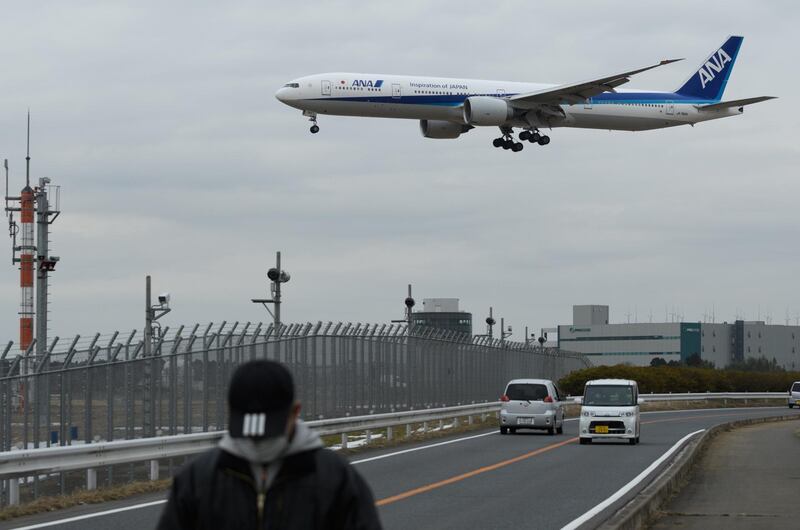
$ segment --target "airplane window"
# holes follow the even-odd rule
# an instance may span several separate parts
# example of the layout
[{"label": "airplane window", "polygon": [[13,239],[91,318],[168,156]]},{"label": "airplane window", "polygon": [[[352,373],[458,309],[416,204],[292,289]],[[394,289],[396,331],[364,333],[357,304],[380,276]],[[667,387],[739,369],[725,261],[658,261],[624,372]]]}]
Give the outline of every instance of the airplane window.
[{"label": "airplane window", "polygon": [[285,85],[283,85],[287,88],[299,88],[299,83],[288,83]]}]

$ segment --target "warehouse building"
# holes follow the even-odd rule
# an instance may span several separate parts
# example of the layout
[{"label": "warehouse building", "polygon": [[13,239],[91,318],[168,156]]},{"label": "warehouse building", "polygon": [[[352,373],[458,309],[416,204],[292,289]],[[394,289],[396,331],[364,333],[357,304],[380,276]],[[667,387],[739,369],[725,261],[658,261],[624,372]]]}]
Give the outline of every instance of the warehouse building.
[{"label": "warehouse building", "polygon": [[649,365],[654,358],[660,358],[666,361],[685,361],[695,354],[719,368],[750,359],[766,358],[789,370],[800,369],[800,326],[768,325],[761,321],[746,321],[738,320],[733,323],[676,322],[672,323],[629,323],[615,324],[609,323],[609,307],[604,305],[573,305],[573,320],[572,325],[558,325],[558,346],[562,349],[586,354],[595,365],[610,365],[624,363],[635,365]]}]

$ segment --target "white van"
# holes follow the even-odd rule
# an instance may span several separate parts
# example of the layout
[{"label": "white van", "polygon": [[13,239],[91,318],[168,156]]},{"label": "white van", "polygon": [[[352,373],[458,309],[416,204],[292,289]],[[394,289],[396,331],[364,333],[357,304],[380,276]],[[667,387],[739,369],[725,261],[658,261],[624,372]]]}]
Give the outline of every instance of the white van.
[{"label": "white van", "polygon": [[584,389],[579,426],[580,444],[590,444],[592,439],[603,438],[618,438],[627,439],[631,445],[638,444],[640,437],[640,420],[638,384],[634,381],[619,379],[601,379],[587,381]]},{"label": "white van", "polygon": [[796,381],[790,388],[789,392],[788,403],[789,408],[793,408],[796,404],[800,408],[800,381]]}]

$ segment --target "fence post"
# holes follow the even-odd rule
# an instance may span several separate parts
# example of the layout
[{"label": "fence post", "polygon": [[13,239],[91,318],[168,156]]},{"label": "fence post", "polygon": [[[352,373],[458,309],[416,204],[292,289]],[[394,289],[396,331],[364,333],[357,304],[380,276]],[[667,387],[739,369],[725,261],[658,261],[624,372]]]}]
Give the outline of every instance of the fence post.
[{"label": "fence post", "polygon": [[342,433],[341,436],[341,448],[343,449],[347,449],[348,443],[348,438],[347,433]]},{"label": "fence post", "polygon": [[97,470],[94,468],[89,468],[86,472],[86,489],[89,491],[97,489]]},{"label": "fence post", "polygon": [[155,481],[159,479],[159,461],[157,460],[151,460],[150,463],[150,479],[151,481]]},{"label": "fence post", "polygon": [[10,506],[15,506],[20,504],[19,479],[15,477],[8,480],[8,502]]}]

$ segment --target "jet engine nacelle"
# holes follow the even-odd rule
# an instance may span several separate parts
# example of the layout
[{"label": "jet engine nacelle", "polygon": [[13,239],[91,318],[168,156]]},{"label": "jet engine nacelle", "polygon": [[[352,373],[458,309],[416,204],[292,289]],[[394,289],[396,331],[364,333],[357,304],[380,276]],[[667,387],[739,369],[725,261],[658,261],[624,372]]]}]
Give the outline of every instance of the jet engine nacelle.
[{"label": "jet engine nacelle", "polygon": [[514,111],[507,101],[496,97],[482,96],[474,96],[466,99],[463,106],[463,118],[466,124],[477,126],[497,126],[504,125],[507,121],[513,117]]},{"label": "jet engine nacelle", "polygon": [[442,120],[420,120],[420,129],[422,134],[425,138],[442,139],[454,139],[470,128],[464,125]]}]

